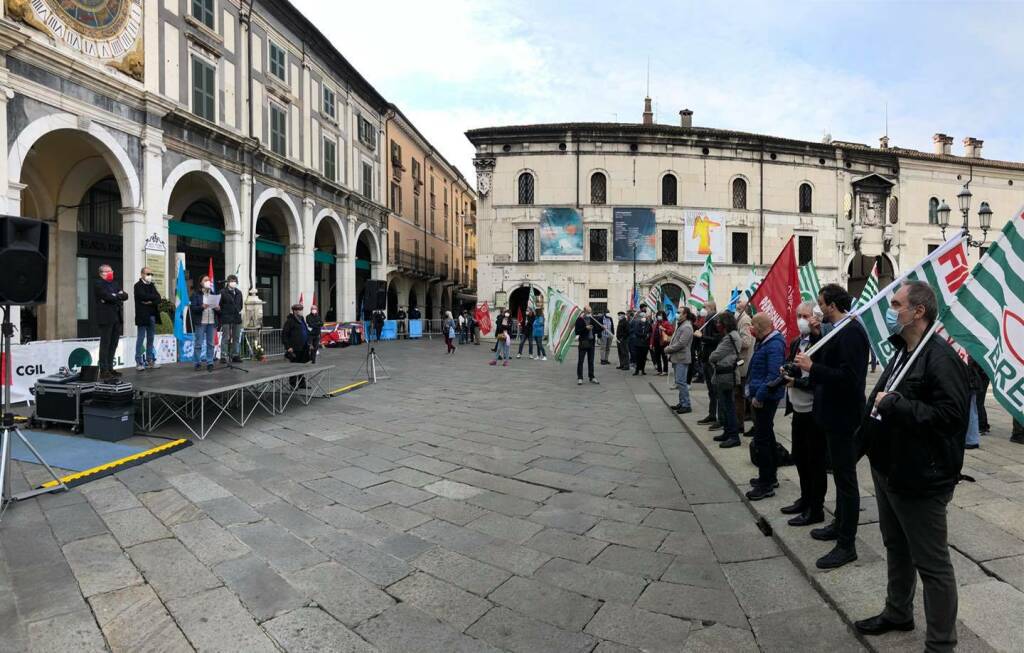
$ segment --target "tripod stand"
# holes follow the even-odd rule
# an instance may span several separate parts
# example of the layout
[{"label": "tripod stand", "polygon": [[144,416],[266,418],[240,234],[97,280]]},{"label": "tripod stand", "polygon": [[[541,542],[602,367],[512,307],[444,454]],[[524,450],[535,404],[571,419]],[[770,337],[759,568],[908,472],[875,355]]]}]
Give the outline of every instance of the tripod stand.
[{"label": "tripod stand", "polygon": [[[384,366],[382,361],[375,351],[375,347],[371,347],[368,340],[367,345],[368,349],[365,361],[356,371],[353,377],[359,376],[361,371],[366,369],[367,379],[373,383],[376,383],[378,378],[390,379],[391,378]],[[378,367],[383,372],[378,374]]]},{"label": "tripod stand", "polygon": [[[0,520],[9,505],[15,501],[24,500],[44,493],[67,490],[67,487],[41,455],[15,424],[14,415],[11,411],[11,387],[4,378],[2,414],[0,418],[0,478]],[[33,455],[47,470],[57,484],[52,487],[29,490],[16,495],[12,493],[11,468],[12,437],[17,436]],[[9,368],[11,362],[11,339],[13,335],[13,325],[10,321],[10,306],[5,304],[2,308],[3,313],[0,342],[0,352],[5,363],[4,375],[10,375]]]}]

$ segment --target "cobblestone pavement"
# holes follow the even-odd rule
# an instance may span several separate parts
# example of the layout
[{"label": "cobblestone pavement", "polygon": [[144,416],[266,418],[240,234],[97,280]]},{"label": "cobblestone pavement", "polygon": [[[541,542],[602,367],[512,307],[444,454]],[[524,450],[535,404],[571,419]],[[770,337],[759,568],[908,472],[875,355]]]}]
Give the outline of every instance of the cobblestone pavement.
[{"label": "cobblestone pavement", "polygon": [[[1012,424],[1007,413],[989,395],[986,403],[992,434],[981,439],[980,449],[966,451],[963,473],[975,480],[959,484],[948,509],[949,539],[959,590],[958,651],[1024,651],[1024,446],[1008,442]],[[771,524],[776,539],[814,586],[848,623],[877,614],[883,606],[886,583],[886,565],[869,465],[865,457],[857,467],[862,496],[857,545],[859,560],[835,571],[820,571],[813,564],[831,545],[810,539],[807,528],[791,528],[778,510],[800,496],[795,466],[779,469],[780,486],[774,498],[747,503],[751,511]],[[710,439],[714,434],[695,422],[707,414],[707,392],[698,388],[694,393],[694,413],[681,419],[707,454],[738,487],[745,487],[755,470],[750,463],[746,447],[722,450]],[[878,651],[922,651],[925,636],[922,587],[918,582],[915,605],[917,630],[864,639],[867,646]],[[775,423],[778,440],[791,450],[791,421],[778,410]],[[666,401],[675,403],[677,393],[663,380],[652,385]],[[830,478],[826,509],[833,509],[834,491]],[[869,389],[877,379],[877,373],[868,377]]]},{"label": "cobblestone pavement", "polygon": [[[513,360],[508,368],[487,366],[488,346],[463,346],[450,358],[437,342],[387,343],[379,350],[392,379],[270,419],[254,420],[245,430],[223,427],[191,448],[63,493],[12,506],[0,528],[0,651],[362,651],[440,652],[483,651],[552,652],[865,650],[848,628],[848,612],[859,618],[877,606],[882,578],[876,533],[865,527],[859,564],[826,576],[807,574],[801,563],[810,548],[763,534],[729,476],[750,475],[750,465],[706,453],[663,402],[664,377],[629,377],[610,366],[598,367],[602,385],[575,386],[574,370],[551,361]],[[968,458],[980,482],[956,494],[952,536],[973,574],[961,573],[964,632],[976,634],[965,651],[1017,641],[984,638],[1019,602],[1023,544],[1019,509],[1024,468],[1018,455],[987,444]],[[363,350],[341,350],[327,355],[339,365],[338,385],[353,375]],[[18,486],[41,480],[38,466],[18,464]],[[791,496],[791,473],[779,494]]]}]

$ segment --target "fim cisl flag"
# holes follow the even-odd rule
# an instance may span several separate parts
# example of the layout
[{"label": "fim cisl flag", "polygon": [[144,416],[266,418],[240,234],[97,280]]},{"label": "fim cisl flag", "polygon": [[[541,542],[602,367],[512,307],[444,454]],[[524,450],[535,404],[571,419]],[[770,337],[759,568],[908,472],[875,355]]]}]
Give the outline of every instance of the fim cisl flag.
[{"label": "fim cisl flag", "polygon": [[711,255],[707,255],[704,266],[696,284],[693,288],[687,302],[692,307],[694,311],[698,311],[703,308],[711,299],[711,286],[714,266]]},{"label": "fim cisl flag", "polygon": [[546,321],[550,336],[549,342],[552,353],[558,362],[563,362],[569,350],[572,346],[575,335],[575,324],[577,319],[582,313],[582,309],[562,293],[549,287],[546,306],[547,314]]},{"label": "fim cisl flag", "polygon": [[795,338],[799,332],[797,325],[796,310],[801,300],[798,272],[795,255],[794,237],[791,237],[752,296],[749,303],[759,313],[765,313],[771,318],[774,328],[780,332],[787,342]]},{"label": "fim cisl flag", "polygon": [[1000,236],[990,247],[939,317],[947,332],[983,369],[991,381],[994,396],[1018,422],[1024,422],[1024,207],[1004,227]]}]

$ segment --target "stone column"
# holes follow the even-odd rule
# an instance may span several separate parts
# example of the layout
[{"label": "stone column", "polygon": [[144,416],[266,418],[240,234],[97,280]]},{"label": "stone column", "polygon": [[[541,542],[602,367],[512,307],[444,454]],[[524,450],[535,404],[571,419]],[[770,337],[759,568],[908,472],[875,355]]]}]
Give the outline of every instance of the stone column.
[{"label": "stone column", "polygon": [[305,299],[305,309],[310,306],[315,289],[314,276],[314,264],[315,236],[313,225],[315,201],[308,197],[302,200],[302,213],[301,217],[303,242],[302,262],[302,270],[300,287]]},{"label": "stone column", "polygon": [[[286,253],[286,280],[282,285],[286,288],[285,293],[286,300],[282,309],[289,308],[283,312],[282,317],[286,316],[290,310],[290,306],[298,301],[300,294],[304,294],[302,281],[303,261],[305,257],[304,248],[301,243],[293,243],[288,245]],[[305,306],[309,303],[310,295],[304,295]]]},{"label": "stone column", "polygon": [[5,117],[0,122],[0,142],[5,144],[3,156],[0,156],[0,183],[4,184],[0,188],[8,188],[7,192],[3,200],[3,213],[10,215],[20,215],[20,203],[21,189],[25,187],[19,183],[17,190],[17,200],[13,206],[11,202],[14,188],[10,185],[21,181],[8,179],[8,159],[7,154],[9,149],[7,111],[8,100],[13,99],[14,91],[6,86],[7,76],[7,68],[0,68],[0,116]]},{"label": "stone column", "polygon": [[[123,290],[131,295],[134,282],[144,264],[144,244],[146,237],[146,223],[145,214],[141,208],[122,208],[120,212],[122,216],[122,235],[123,243],[121,285]],[[124,303],[124,323],[125,335],[130,335],[130,328],[134,323],[134,302],[130,299]]]},{"label": "stone column", "polygon": [[[225,278],[229,275],[234,274],[238,274],[240,287],[245,287],[247,277],[243,275],[246,267],[246,251],[245,244],[242,237],[242,231],[238,230],[224,230]],[[236,268],[240,271],[236,273]]]},{"label": "stone column", "polygon": [[[253,177],[249,174],[244,172],[240,177],[241,186],[239,195],[240,199],[239,208],[241,225],[239,251],[238,249],[240,259],[235,263],[241,263],[239,277],[241,287],[255,287],[255,239],[253,235],[255,224],[251,213],[252,209]],[[224,235],[227,241],[227,234]]]},{"label": "stone column", "polygon": [[348,247],[344,255],[340,257],[338,267],[340,295],[339,302],[339,319],[343,315],[345,320],[357,320],[356,309],[356,288],[355,277],[356,247],[355,230],[356,220],[354,216],[348,215],[345,224]]}]

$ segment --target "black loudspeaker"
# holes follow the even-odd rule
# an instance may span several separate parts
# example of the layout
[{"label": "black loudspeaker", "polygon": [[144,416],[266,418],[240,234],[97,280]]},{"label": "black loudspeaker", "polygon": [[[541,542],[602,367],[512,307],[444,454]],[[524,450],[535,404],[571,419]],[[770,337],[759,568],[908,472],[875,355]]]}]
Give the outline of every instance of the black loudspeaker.
[{"label": "black loudspeaker", "polygon": [[48,224],[36,220],[11,216],[0,216],[0,280],[0,304],[27,305],[46,303],[48,261]]},{"label": "black loudspeaker", "polygon": [[387,282],[380,280],[371,280],[365,281],[363,300],[363,309],[367,314],[373,311],[380,310],[386,310],[387,304]]}]

